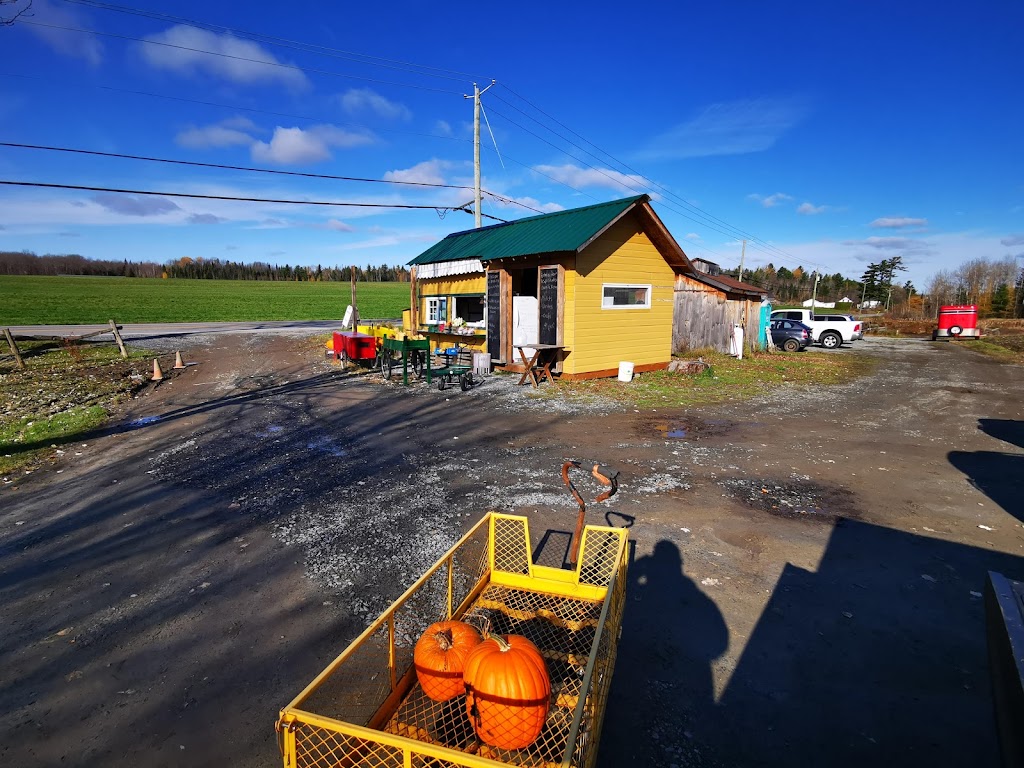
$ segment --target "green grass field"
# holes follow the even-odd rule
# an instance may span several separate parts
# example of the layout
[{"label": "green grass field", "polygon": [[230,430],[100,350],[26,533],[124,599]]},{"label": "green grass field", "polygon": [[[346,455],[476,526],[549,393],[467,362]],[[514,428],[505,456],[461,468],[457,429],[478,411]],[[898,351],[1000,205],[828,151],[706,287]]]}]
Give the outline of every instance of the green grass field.
[{"label": "green grass field", "polygon": [[[0,327],[19,325],[106,323],[110,318],[122,323],[287,320],[320,320],[341,319],[351,298],[350,283],[273,282],[129,278],[18,276],[0,276]],[[409,306],[409,283],[359,283],[356,288],[360,315],[363,319],[401,318],[401,312]]]}]

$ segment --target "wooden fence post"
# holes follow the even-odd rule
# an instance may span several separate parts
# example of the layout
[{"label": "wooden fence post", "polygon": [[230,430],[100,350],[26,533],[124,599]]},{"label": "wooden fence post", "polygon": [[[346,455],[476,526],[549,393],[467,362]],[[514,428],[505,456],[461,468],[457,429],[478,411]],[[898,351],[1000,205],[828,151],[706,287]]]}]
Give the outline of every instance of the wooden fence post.
[{"label": "wooden fence post", "polygon": [[3,332],[11,351],[15,358],[18,369],[25,370],[26,366],[22,358],[14,339],[9,330],[9,328],[5,328]]},{"label": "wooden fence post", "polygon": [[118,327],[113,319],[109,319],[109,324],[112,330],[113,335],[118,346],[119,347],[122,358],[127,358],[128,354],[124,343],[119,331]]}]

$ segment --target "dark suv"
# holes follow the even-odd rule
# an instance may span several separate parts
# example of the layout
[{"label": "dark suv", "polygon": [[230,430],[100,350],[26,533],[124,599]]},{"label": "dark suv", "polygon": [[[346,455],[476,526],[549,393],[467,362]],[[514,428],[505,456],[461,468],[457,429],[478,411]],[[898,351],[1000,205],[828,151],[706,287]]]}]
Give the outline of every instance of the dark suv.
[{"label": "dark suv", "polygon": [[798,321],[785,319],[776,319],[771,321],[770,328],[773,343],[787,352],[801,351],[811,344],[812,330],[806,325]]}]

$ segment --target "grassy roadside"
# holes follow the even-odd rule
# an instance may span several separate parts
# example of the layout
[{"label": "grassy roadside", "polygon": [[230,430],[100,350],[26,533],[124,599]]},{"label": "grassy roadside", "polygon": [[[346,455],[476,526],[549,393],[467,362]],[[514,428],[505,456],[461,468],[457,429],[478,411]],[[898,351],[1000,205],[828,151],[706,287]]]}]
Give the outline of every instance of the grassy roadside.
[{"label": "grassy roadside", "polygon": [[144,350],[131,350],[129,360],[122,359],[113,343],[66,345],[54,342],[23,342],[19,344],[27,369],[18,371],[11,356],[0,357],[0,475],[6,483],[12,481],[11,473],[33,467],[59,455],[63,445],[74,442],[104,423],[112,409],[145,384],[147,364],[150,355]]},{"label": "grassy roadside", "polygon": [[841,383],[872,373],[877,363],[867,356],[852,352],[830,353],[807,351],[795,354],[764,352],[745,357],[742,361],[714,351],[703,350],[689,354],[686,359],[701,358],[712,367],[700,375],[691,376],[663,371],[642,374],[626,387],[616,380],[602,379],[560,383],[551,393],[570,396],[604,397],[631,405],[636,408],[683,407],[749,398],[787,384],[824,385]]},{"label": "grassy roadside", "polygon": [[1006,336],[992,335],[979,340],[956,342],[950,342],[960,344],[965,348],[1007,363],[1024,365],[1024,335],[1010,335]]}]

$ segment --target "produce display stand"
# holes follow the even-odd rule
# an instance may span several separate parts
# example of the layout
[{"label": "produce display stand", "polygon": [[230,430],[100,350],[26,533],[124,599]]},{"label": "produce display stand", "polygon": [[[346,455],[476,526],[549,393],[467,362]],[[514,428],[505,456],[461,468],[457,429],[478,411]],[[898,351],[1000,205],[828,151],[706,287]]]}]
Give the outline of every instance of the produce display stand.
[{"label": "produce display stand", "polygon": [[[627,532],[618,528],[586,526],[575,571],[533,564],[527,518],[490,512],[374,622],[280,713],[277,730],[285,768],[336,768],[355,766],[398,768],[517,766],[542,768],[594,766],[621,625],[626,585]],[[424,696],[413,665],[413,648],[419,636],[435,621],[453,619],[489,628],[492,633],[525,635],[541,650],[551,682],[549,709],[543,729],[533,743],[516,750],[497,749],[478,740],[467,712],[465,694],[440,703]]]},{"label": "produce display stand", "polygon": [[385,379],[390,378],[392,371],[401,365],[403,376],[403,385],[407,386],[409,368],[411,364],[417,376],[421,375],[423,365],[425,360],[426,373],[429,384],[431,374],[429,340],[425,339],[397,338],[384,337],[380,351],[380,370]]}]

